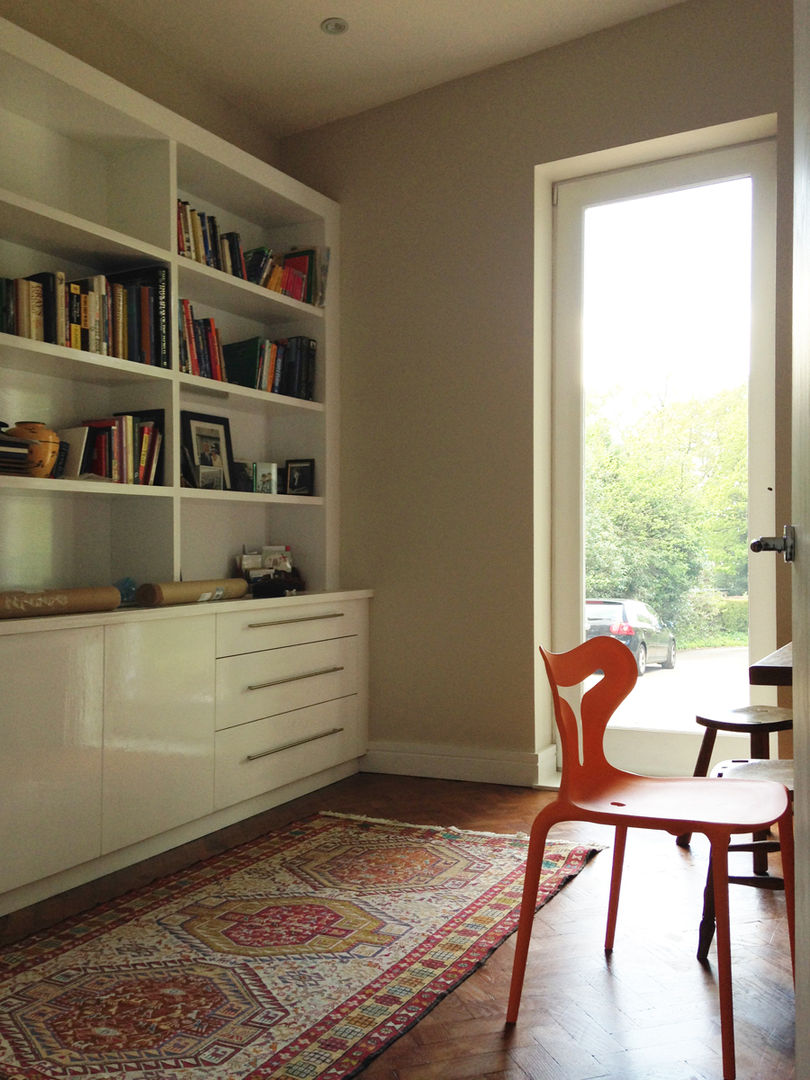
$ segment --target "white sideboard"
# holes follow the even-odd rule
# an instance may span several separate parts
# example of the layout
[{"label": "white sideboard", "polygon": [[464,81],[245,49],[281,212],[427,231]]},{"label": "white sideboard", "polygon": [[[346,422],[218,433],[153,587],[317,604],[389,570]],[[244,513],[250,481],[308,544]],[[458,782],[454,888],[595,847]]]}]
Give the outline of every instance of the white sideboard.
[{"label": "white sideboard", "polygon": [[367,746],[368,591],[312,594],[269,600],[246,600],[0,622],[0,714],[2,809],[0,816],[0,914],[4,914],[233,823],[353,773]]}]

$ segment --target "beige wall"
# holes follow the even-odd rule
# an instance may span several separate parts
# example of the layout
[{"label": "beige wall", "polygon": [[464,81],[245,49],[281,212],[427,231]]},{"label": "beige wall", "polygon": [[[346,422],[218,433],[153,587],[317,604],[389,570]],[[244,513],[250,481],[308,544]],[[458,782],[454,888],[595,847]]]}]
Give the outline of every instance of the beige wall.
[{"label": "beige wall", "polygon": [[791,4],[780,0],[697,0],[282,142],[279,166],[342,202],[343,581],[348,586],[369,585],[375,590],[372,636],[372,740],[528,751],[543,747],[548,731],[534,732],[533,681],[535,642],[532,605],[532,280],[533,166],[540,163],[754,115],[777,112],[788,136],[781,141],[779,370],[789,371]]}]

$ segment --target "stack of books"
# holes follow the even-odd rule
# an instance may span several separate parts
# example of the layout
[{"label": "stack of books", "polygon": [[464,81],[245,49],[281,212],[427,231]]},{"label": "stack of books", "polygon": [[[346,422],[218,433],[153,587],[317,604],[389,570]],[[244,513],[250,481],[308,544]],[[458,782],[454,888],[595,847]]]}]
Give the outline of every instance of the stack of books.
[{"label": "stack of books", "polygon": [[[27,440],[8,435],[4,431],[0,431],[0,474],[9,475],[24,475],[26,471],[29,444]],[[4,429],[7,425],[1,425]]]}]

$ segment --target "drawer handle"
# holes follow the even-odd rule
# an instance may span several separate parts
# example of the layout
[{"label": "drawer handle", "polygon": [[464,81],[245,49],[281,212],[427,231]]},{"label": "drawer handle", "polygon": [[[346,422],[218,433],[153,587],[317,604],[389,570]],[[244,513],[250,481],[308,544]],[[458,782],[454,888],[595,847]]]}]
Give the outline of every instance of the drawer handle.
[{"label": "drawer handle", "polygon": [[259,684],[247,685],[246,691],[255,691],[295,681],[298,681],[322,675],[339,672],[345,670],[343,666],[334,666],[303,673],[269,681]]},{"label": "drawer handle", "polygon": [[288,749],[297,747],[344,731],[343,727],[337,727],[308,737],[288,742],[279,746],[256,753],[248,755],[244,760],[250,762],[281,752]]},{"label": "drawer handle", "polygon": [[264,628],[285,625],[343,617],[345,612],[335,612],[319,615],[274,620],[255,623],[247,624],[248,629]]}]

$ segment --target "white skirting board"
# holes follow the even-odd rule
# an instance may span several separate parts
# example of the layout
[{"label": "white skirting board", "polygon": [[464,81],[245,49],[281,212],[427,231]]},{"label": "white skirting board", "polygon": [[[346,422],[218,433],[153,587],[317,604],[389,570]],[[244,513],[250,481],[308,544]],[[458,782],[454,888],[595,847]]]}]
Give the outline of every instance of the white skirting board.
[{"label": "white skirting board", "polygon": [[514,786],[558,788],[556,757],[556,747],[552,745],[539,752],[521,752],[409,743],[380,742],[370,742],[368,750],[360,765],[361,772],[381,773],[502,784]]}]

